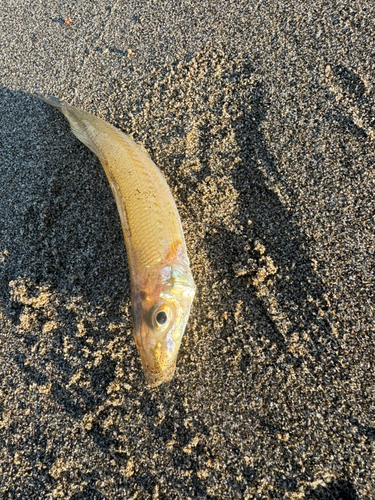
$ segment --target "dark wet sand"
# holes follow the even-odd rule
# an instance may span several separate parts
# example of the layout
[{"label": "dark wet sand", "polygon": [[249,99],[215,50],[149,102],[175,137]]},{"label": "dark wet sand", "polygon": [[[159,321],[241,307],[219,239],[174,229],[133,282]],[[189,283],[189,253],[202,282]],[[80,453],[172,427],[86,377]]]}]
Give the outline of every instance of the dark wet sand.
[{"label": "dark wet sand", "polygon": [[[375,8],[371,2],[281,2],[271,1],[135,2],[7,2],[3,2],[0,50],[0,499],[8,499],[273,499],[375,499],[374,315],[375,137],[374,62]],[[141,365],[132,336],[129,279],[123,239],[115,203],[98,160],[71,133],[64,116],[30,95],[38,92],[54,95],[104,118],[141,142],[166,176],[179,207],[198,291],[173,381],[153,390],[145,386]]]}]

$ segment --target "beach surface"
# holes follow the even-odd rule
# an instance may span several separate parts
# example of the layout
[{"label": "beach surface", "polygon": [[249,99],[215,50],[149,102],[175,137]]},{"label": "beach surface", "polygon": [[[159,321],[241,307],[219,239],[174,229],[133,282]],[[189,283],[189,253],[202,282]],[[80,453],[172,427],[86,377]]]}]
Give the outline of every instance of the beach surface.
[{"label": "beach surface", "polygon": [[[373,2],[187,0],[178,2],[105,0],[72,2],[3,0],[1,9],[0,62],[0,500],[236,499],[358,500],[375,498],[374,255],[375,249],[375,10]],[[155,389],[147,388],[132,333],[130,285],[124,242],[116,204],[98,159],[74,137],[64,116],[34,96],[39,93],[54,96],[105,119],[141,143],[164,174],[179,208],[197,291],[173,380]]]}]

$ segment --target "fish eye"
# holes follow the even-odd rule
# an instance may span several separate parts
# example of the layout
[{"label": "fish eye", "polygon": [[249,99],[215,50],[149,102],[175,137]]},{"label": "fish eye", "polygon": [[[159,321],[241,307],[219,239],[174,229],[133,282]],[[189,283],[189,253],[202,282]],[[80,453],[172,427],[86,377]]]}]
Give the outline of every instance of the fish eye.
[{"label": "fish eye", "polygon": [[156,318],[155,316],[156,321],[159,326],[163,326],[167,321],[168,317],[166,312],[164,311],[160,311],[156,314]]},{"label": "fish eye", "polygon": [[172,311],[165,303],[157,308],[156,309],[153,314],[153,322],[154,326],[158,329],[164,329],[168,324],[169,323],[172,316]]}]

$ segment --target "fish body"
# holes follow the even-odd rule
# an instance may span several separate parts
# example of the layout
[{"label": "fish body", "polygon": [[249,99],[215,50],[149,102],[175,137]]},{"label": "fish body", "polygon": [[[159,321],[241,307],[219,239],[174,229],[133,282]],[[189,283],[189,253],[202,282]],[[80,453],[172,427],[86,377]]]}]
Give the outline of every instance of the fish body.
[{"label": "fish body", "polygon": [[180,220],[175,203],[169,188],[162,174],[146,152],[130,137],[100,118],[66,104],[54,98],[43,98],[44,101],[59,109],[69,121],[72,131],[78,139],[97,155],[103,167],[115,198],[121,221],[126,247],[131,279],[132,307],[135,341],[140,354],[145,376],[150,386],[157,386],[169,380],[174,374],[178,352],[195,293],[195,285],[190,269],[185,242]]}]

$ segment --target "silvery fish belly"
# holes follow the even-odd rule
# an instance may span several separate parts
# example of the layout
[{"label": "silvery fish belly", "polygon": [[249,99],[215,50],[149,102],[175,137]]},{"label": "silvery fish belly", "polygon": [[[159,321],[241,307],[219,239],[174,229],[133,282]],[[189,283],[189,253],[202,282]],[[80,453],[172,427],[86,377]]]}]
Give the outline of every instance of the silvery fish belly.
[{"label": "silvery fish belly", "polygon": [[73,133],[98,156],[102,164],[116,200],[124,235],[131,277],[132,303],[134,326],[134,336],[141,358],[146,378],[150,386],[156,386],[169,380],[174,374],[179,349],[195,293],[195,286],[191,272],[180,220],[175,203],[163,175],[144,150],[140,147],[128,136],[103,120],[90,114],[70,106],[53,98],[42,98],[48,103],[60,110],[68,119]]}]

